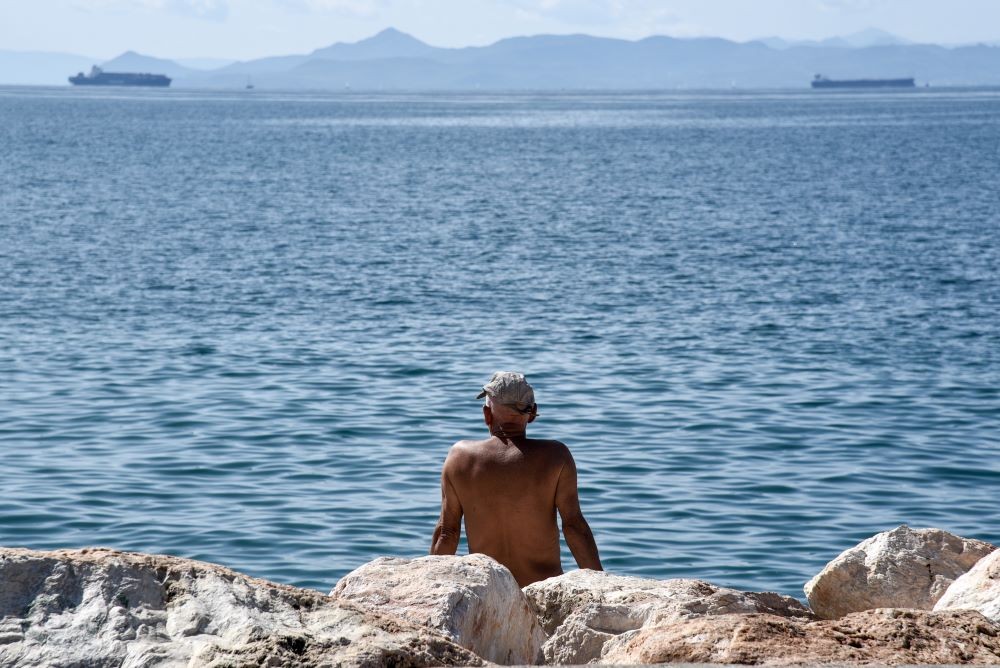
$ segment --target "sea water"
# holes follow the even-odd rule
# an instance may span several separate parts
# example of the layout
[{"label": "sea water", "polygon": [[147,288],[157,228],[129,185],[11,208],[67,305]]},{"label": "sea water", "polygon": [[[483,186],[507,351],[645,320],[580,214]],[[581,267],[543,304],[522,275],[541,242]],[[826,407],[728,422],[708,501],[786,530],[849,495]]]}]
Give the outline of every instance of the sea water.
[{"label": "sea water", "polygon": [[438,512],[440,466],[454,440],[486,435],[476,394],[495,369],[524,370],[535,387],[541,413],[530,433],[567,442],[579,465],[582,504],[608,570],[639,577],[702,577],[722,585],[795,594],[823,564],[859,540],[906,522],[1000,543],[1000,91],[824,93],[305,94],[3,88],[0,102],[0,545],[41,548],[100,545],[208,560],[276,581],[327,590],[346,572],[380,555],[425,555]]}]

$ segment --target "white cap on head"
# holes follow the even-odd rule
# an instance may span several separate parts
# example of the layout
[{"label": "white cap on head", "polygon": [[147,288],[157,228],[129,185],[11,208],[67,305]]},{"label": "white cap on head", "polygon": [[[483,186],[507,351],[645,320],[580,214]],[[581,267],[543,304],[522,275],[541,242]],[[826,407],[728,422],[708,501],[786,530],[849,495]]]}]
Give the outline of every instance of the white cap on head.
[{"label": "white cap on head", "polygon": [[494,373],[490,381],[482,387],[482,391],[477,398],[482,398],[488,396],[493,400],[499,403],[512,408],[522,413],[530,412],[535,404],[533,389],[523,374],[509,371],[499,371]]}]

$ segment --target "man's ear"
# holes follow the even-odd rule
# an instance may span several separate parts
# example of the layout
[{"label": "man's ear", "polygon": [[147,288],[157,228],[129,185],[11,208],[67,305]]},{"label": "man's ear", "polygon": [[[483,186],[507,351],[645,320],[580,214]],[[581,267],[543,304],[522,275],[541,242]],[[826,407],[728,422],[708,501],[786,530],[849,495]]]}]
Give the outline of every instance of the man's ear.
[{"label": "man's ear", "polygon": [[528,424],[536,420],[537,414],[538,409],[537,404],[533,404],[530,411],[529,415]]}]

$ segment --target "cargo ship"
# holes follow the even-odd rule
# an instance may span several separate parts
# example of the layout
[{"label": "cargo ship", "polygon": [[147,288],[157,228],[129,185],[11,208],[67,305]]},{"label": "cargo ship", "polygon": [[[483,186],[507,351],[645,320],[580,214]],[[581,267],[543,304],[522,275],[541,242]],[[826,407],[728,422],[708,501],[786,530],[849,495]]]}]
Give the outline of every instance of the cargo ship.
[{"label": "cargo ship", "polygon": [[817,89],[846,89],[869,88],[915,88],[915,82],[914,78],[887,79],[832,80],[822,75],[817,74],[812,82],[812,88]]},{"label": "cargo ship", "polygon": [[122,73],[104,72],[101,68],[94,66],[89,74],[80,73],[69,78],[69,82],[74,85],[109,86],[134,86],[157,87],[168,87],[172,80],[165,75],[144,73]]}]

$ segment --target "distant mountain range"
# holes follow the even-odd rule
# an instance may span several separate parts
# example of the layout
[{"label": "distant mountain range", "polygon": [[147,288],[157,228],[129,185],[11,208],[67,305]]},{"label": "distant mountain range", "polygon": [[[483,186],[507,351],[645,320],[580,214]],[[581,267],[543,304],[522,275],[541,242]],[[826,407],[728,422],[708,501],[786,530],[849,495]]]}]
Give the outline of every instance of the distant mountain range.
[{"label": "distant mountain range", "polygon": [[874,29],[869,29],[847,36],[830,38],[822,40],[789,40],[778,37],[764,38],[757,40],[773,48],[782,50],[800,46],[838,48],[867,48],[879,46],[896,46],[913,44],[913,42],[900,38],[885,31]]},{"label": "distant mountain range", "polygon": [[[434,47],[392,28],[355,43],[337,43],[307,54],[278,56],[240,62],[162,60],[130,51],[100,65],[108,71],[150,72],[169,75],[177,88],[244,88],[249,81],[261,89],[338,89],[485,90],[803,88],[818,72],[833,78],[915,77],[920,85],[951,86],[1000,85],[1000,45],[945,46],[910,43],[883,31],[869,30],[849,36],[818,41],[792,41],[774,37],[742,43],[716,38],[681,39],[658,35],[635,41],[579,35],[547,35],[508,38],[484,47],[448,48]],[[0,83],[65,85],[67,76],[90,68],[94,61],[80,56],[60,54],[0,52]]]}]

